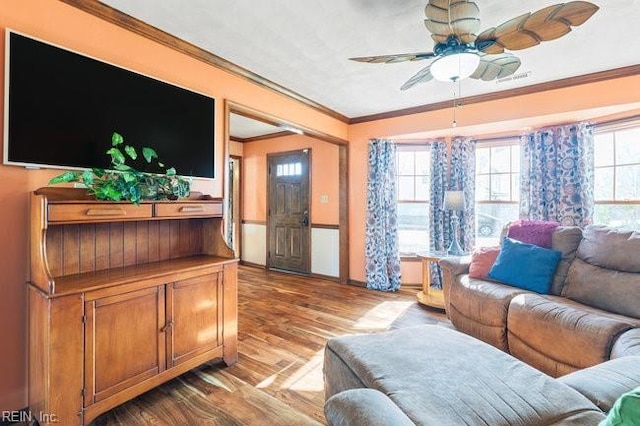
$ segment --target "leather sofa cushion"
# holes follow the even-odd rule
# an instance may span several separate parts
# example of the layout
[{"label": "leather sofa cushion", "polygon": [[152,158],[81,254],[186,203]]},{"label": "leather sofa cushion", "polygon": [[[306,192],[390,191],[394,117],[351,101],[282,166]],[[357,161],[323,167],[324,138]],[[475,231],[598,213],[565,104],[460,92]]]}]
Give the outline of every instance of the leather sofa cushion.
[{"label": "leather sofa cushion", "polygon": [[[570,267],[562,295],[575,301],[617,314],[640,318],[640,273],[623,272],[609,269],[588,263],[578,256]],[[640,259],[640,250],[634,255]]]},{"label": "leather sofa cushion", "polygon": [[586,227],[583,233],[583,239],[578,248],[577,257],[590,264],[617,271],[637,273],[640,273],[640,233],[635,231],[626,231],[603,226],[591,225]]},{"label": "leather sofa cushion", "polygon": [[[382,333],[331,338],[326,345],[324,370],[325,386],[334,392],[343,390],[337,383],[362,383],[354,387],[366,387],[376,389],[385,394],[417,425],[457,425],[472,424],[505,425],[595,424],[605,417],[588,399],[576,391],[493,347],[469,336],[443,327],[424,325]],[[358,382],[351,378],[345,381],[339,377],[358,377]]]},{"label": "leather sofa cushion", "polygon": [[588,398],[603,411],[608,412],[612,407],[617,399],[623,394],[631,390],[640,386],[640,357],[634,356],[630,356],[608,361],[589,368],[577,371],[559,378],[558,380],[568,385],[577,390]]},{"label": "leather sofa cushion", "polygon": [[608,360],[611,348],[616,339],[624,332],[638,326],[638,321],[589,307],[558,296],[546,296],[531,294],[521,294],[512,299],[508,312],[508,336],[510,352],[515,356],[553,376],[563,375],[577,369],[589,367]]},{"label": "leather sofa cushion", "polygon": [[640,328],[636,328],[626,332],[619,337],[616,341],[612,349],[611,354],[612,359],[621,357],[630,356],[640,356]]},{"label": "leather sofa cushion", "polygon": [[561,226],[556,229],[552,235],[552,249],[562,253],[561,259],[556,269],[550,291],[550,294],[556,295],[560,295],[564,286],[568,271],[571,264],[575,257],[577,249],[582,239],[582,228],[575,226]]}]

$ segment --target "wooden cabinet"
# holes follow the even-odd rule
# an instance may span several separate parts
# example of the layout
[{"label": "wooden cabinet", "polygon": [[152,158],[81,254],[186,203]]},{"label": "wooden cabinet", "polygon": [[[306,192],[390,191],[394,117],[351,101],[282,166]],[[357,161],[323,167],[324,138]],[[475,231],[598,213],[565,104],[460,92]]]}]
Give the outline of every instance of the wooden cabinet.
[{"label": "wooden cabinet", "polygon": [[222,238],[222,200],[189,199],[178,202],[143,203],[139,206],[88,200],[81,190],[44,188],[32,194],[31,217],[31,279],[29,286],[29,406],[35,417],[55,419],[60,424],[87,424],[104,412],[154,387],[207,361],[221,359],[228,365],[237,361],[237,260]]}]

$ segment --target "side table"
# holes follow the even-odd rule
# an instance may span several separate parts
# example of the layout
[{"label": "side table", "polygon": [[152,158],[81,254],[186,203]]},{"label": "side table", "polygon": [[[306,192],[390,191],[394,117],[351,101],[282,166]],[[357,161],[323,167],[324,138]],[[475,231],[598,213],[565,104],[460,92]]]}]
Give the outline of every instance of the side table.
[{"label": "side table", "polygon": [[417,253],[417,257],[421,259],[422,265],[422,291],[419,291],[416,296],[419,302],[424,305],[444,310],[445,309],[444,296],[442,289],[431,287],[431,278],[430,263],[436,263],[441,259],[447,256],[447,252],[441,251],[443,252],[427,252]]}]

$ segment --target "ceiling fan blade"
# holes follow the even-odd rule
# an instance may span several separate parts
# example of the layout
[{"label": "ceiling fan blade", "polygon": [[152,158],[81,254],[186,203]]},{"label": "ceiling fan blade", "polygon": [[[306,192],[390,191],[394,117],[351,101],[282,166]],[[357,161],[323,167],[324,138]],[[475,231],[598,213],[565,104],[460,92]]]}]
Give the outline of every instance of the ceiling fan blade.
[{"label": "ceiling fan blade", "polygon": [[514,74],[521,64],[520,59],[509,53],[501,53],[503,54],[489,55],[491,54],[481,55],[480,62],[477,69],[470,77],[478,80],[489,81],[502,78]]},{"label": "ceiling fan blade", "polygon": [[476,43],[482,43],[493,39],[494,43],[481,50],[486,53],[492,54],[501,53],[506,49],[511,50],[520,50],[534,46],[543,41],[553,40],[563,36],[571,31],[571,27],[580,25],[590,18],[600,8],[592,3],[581,1],[573,1],[566,3],[562,3],[539,10],[534,13],[527,13],[504,23],[495,28],[491,28],[481,33],[476,39]]},{"label": "ceiling fan blade", "polygon": [[375,56],[348,58],[351,60],[359,62],[370,63],[393,63],[411,61],[417,61],[421,60],[430,59],[436,56],[433,52],[422,52],[418,53],[398,54]]},{"label": "ceiling fan blade", "polygon": [[423,22],[428,31],[432,33],[432,39],[437,43],[445,43],[448,36],[453,35],[457,36],[462,43],[470,43],[474,41],[480,28],[479,9],[475,2],[466,0],[430,0],[425,9],[425,16],[428,18]]},{"label": "ceiling fan blade", "polygon": [[430,64],[428,66],[422,69],[408,80],[408,81],[403,84],[400,89],[403,91],[408,89],[419,83],[427,82],[433,79],[430,69]]}]

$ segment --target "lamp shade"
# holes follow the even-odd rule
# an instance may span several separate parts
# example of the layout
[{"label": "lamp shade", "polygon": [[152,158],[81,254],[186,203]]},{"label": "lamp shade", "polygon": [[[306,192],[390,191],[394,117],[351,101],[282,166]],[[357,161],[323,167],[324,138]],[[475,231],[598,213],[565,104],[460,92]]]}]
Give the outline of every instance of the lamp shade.
[{"label": "lamp shade", "polygon": [[478,67],[480,61],[480,57],[477,54],[468,52],[462,52],[460,53],[455,53],[440,57],[430,65],[430,69],[432,76],[439,81],[454,81],[466,78],[472,75]]},{"label": "lamp shade", "polygon": [[444,197],[444,210],[452,210],[457,211],[464,210],[465,204],[464,194],[463,191],[446,191]]}]

